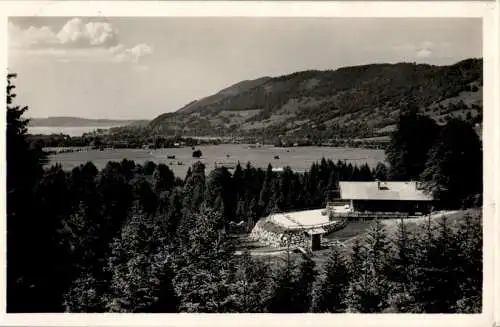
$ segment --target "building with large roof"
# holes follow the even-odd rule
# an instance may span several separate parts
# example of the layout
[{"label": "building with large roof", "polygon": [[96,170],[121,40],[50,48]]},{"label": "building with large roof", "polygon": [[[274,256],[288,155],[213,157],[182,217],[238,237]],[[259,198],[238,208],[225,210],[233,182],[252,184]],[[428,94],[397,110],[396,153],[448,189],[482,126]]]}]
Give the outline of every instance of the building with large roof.
[{"label": "building with large roof", "polygon": [[418,213],[426,214],[430,212],[433,200],[432,195],[426,192],[423,188],[421,183],[413,181],[388,181],[384,182],[378,181],[370,182],[339,182],[340,190],[340,199],[344,201],[349,201],[351,211],[358,212],[399,212],[411,215]]},{"label": "building with large roof", "polygon": [[421,184],[417,182],[388,182],[372,181],[370,182],[339,182],[340,190],[334,201],[327,202],[326,208],[322,209],[277,213],[272,214],[259,220],[250,234],[250,238],[272,247],[285,247],[290,246],[313,250],[321,249],[322,237],[327,234],[343,228],[349,223],[361,219],[381,219],[412,216],[418,214],[426,214],[431,211],[433,199],[431,195],[424,191]]}]

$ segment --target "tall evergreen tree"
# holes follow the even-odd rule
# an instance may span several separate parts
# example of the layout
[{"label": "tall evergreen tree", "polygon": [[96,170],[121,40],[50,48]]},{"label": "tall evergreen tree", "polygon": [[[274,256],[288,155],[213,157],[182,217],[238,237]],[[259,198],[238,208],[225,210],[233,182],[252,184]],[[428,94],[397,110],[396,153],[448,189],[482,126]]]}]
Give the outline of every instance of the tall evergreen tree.
[{"label": "tall evergreen tree", "polygon": [[[54,225],[40,216],[36,211],[34,189],[43,172],[42,168],[47,159],[43,151],[38,147],[34,146],[27,141],[27,128],[28,120],[22,117],[29,108],[16,105],[14,101],[15,96],[13,80],[17,75],[8,73],[7,80],[7,109],[6,113],[7,127],[6,136],[7,218],[7,312],[33,312],[56,311],[60,310],[61,304],[59,290],[49,288],[50,279],[54,277],[53,265],[49,266],[45,264],[46,259],[56,260],[59,251],[57,231],[49,227]],[[47,217],[49,221],[56,217]]]},{"label": "tall evergreen tree", "polygon": [[184,312],[227,312],[232,310],[233,303],[231,297],[231,272],[233,267],[231,263],[233,251],[224,232],[218,228],[223,215],[210,209],[203,209],[194,220],[198,222],[191,231],[184,249],[189,247],[190,251],[183,251],[178,259],[176,275],[173,283],[180,300],[180,310]]},{"label": "tall evergreen tree", "polygon": [[300,263],[298,271],[298,275],[296,280],[294,289],[295,289],[293,312],[300,313],[308,312],[312,311],[313,290],[313,286],[315,283],[317,275],[316,266],[315,262],[311,259],[305,257],[301,263]]},{"label": "tall evergreen tree", "polygon": [[269,164],[266,171],[264,182],[260,191],[258,204],[259,208],[259,216],[265,216],[270,213],[269,204],[271,200],[273,193],[272,188],[274,176],[271,164]]},{"label": "tall evergreen tree", "polygon": [[430,313],[451,313],[457,300],[457,295],[459,288],[457,284],[458,276],[456,267],[457,255],[457,248],[453,241],[453,236],[449,226],[449,222],[444,216],[436,227],[430,220],[424,227],[421,233],[422,237],[420,241],[417,245],[415,267],[411,285],[411,291],[415,299],[416,308],[412,311]]},{"label": "tall evergreen tree", "polygon": [[233,189],[234,186],[232,177],[227,168],[223,167],[214,169],[210,174],[207,183],[205,200],[206,200],[207,205],[217,211],[222,211],[224,224],[226,224],[230,221],[234,221],[236,202],[236,198]]},{"label": "tall evergreen tree", "polygon": [[349,273],[346,260],[343,254],[338,247],[332,247],[332,248],[327,261],[318,282],[315,286],[315,290],[313,306],[313,312],[325,312],[336,313],[345,312],[346,308],[345,302],[345,298],[349,281]]},{"label": "tall evergreen tree", "polygon": [[131,213],[130,218],[124,226],[120,234],[113,242],[111,246],[112,251],[108,259],[108,269],[111,275],[109,290],[105,295],[106,309],[113,312],[177,312],[178,300],[172,285],[173,272],[171,268],[172,260],[164,245],[159,242],[164,231],[159,228],[152,216],[144,213],[138,203]]},{"label": "tall evergreen tree", "polygon": [[290,254],[283,267],[279,267],[272,276],[271,289],[271,295],[269,298],[267,306],[267,310],[272,313],[291,313],[295,312],[296,306],[296,276],[295,272],[296,268],[295,264],[290,260]]},{"label": "tall evergreen tree", "polygon": [[379,162],[376,167],[374,171],[373,175],[375,178],[376,179],[383,181],[387,180],[388,174],[388,170],[385,164]]},{"label": "tall evergreen tree", "polygon": [[159,164],[154,170],[152,174],[153,178],[153,188],[155,192],[159,195],[163,192],[171,190],[175,185],[175,178],[174,174],[167,165],[163,164]]},{"label": "tall evergreen tree", "polygon": [[460,298],[457,302],[455,311],[463,313],[480,313],[482,310],[482,293],[483,269],[482,250],[483,246],[482,225],[481,221],[482,217],[481,212],[473,213],[465,213],[464,218],[457,230],[456,237],[461,250],[459,253],[460,260],[457,264],[459,270],[458,274],[460,277],[459,281],[460,285]]},{"label": "tall evergreen tree", "polygon": [[438,127],[432,119],[426,116],[419,115],[417,107],[410,101],[404,110],[402,110],[395,130],[391,137],[390,142],[386,150],[387,158],[390,164],[389,177],[393,180],[418,180],[420,175],[425,168],[427,157],[427,153],[434,143],[439,131]]},{"label": "tall evergreen tree", "polygon": [[347,298],[349,307],[351,311],[367,313],[383,312],[388,306],[388,299],[390,291],[390,285],[387,278],[389,241],[386,236],[384,228],[381,222],[376,220],[374,226],[370,228],[364,241],[364,259],[360,266],[355,269],[350,283]]},{"label": "tall evergreen tree", "polygon": [[196,162],[192,167],[192,171],[190,175],[186,178],[184,186],[184,192],[183,205],[186,210],[194,213],[199,212],[202,203],[204,202],[205,198],[206,179],[205,174],[205,165],[200,162]]},{"label": "tall evergreen tree", "polygon": [[434,196],[444,207],[455,208],[460,207],[467,198],[471,196],[482,192],[482,156],[481,143],[477,134],[470,124],[456,119],[451,119],[442,130],[438,139],[430,151],[426,169],[421,173],[421,179],[425,182],[427,190],[431,192]]},{"label": "tall evergreen tree", "polygon": [[414,251],[415,253],[414,244],[418,241],[413,236],[408,229],[407,223],[402,218],[401,220],[396,233],[392,240],[394,244],[393,251],[391,251],[390,265],[389,270],[389,276],[388,276],[394,287],[389,301],[392,308],[390,308],[396,312],[411,312],[414,301],[409,286],[413,279],[412,275],[415,268],[414,265]]},{"label": "tall evergreen tree", "polygon": [[262,262],[253,259],[248,252],[244,252],[236,263],[236,271],[235,282],[233,286],[232,293],[235,308],[238,313],[252,313],[265,312],[265,304],[267,300],[266,290],[269,284],[269,267]]}]

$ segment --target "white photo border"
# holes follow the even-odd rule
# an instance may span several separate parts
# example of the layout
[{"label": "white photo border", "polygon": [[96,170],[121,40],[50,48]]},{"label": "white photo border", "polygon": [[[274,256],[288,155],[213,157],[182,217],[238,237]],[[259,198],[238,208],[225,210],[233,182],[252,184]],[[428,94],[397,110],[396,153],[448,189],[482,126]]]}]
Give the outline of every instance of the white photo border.
[{"label": "white photo border", "polygon": [[[500,280],[500,265],[499,261],[500,247],[500,227],[498,206],[500,177],[496,167],[500,167],[499,153],[500,147],[500,133],[497,128],[500,124],[499,99],[499,52],[500,48],[499,21],[499,1],[317,1],[174,1],[170,2],[152,1],[1,1],[0,6],[1,23],[0,44],[4,51],[0,52],[7,72],[7,46],[6,33],[8,17],[21,16],[102,17],[313,17],[411,17],[415,18],[434,17],[477,17],[483,20],[484,104],[483,145],[484,161],[483,230],[484,234],[483,281],[483,313],[474,315],[458,314],[447,315],[411,314],[188,314],[6,314],[5,291],[5,260],[6,256],[5,219],[1,219],[0,228],[3,232],[0,247],[0,260],[3,268],[0,274],[2,284],[0,302],[1,310],[0,325],[7,326],[181,326],[302,326],[402,326],[409,327],[432,326],[492,326],[500,323]],[[5,159],[5,132],[6,124],[2,123],[0,150],[3,161],[0,171],[1,182],[6,184]],[[5,189],[2,189],[0,207],[5,218]],[[5,93],[5,86],[0,90]]]}]

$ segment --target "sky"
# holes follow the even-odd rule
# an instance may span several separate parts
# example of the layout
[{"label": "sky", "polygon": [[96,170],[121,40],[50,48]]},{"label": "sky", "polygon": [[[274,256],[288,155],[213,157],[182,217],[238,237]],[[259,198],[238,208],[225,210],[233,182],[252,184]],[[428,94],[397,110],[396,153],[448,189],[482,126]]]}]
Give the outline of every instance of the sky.
[{"label": "sky", "polygon": [[482,57],[482,21],[477,18],[325,18],[157,17],[120,18],[36,17],[9,18],[8,27],[8,71],[18,73],[16,84],[19,104],[29,106],[28,117],[66,116],[117,119],[152,119],[162,113],[174,111],[194,100],[202,98],[240,81],[267,76],[278,76],[304,70],[324,70],[371,63],[413,62],[446,65],[468,58]]}]

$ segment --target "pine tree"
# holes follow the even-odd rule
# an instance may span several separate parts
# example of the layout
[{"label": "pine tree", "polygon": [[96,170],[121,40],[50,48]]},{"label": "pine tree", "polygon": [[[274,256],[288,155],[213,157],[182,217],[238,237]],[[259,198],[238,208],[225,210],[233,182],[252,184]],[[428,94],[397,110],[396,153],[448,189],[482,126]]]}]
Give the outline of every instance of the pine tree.
[{"label": "pine tree", "polygon": [[272,171],[272,167],[269,163],[266,173],[264,181],[262,188],[260,192],[258,204],[259,208],[259,212],[260,216],[265,216],[269,214],[270,213],[269,208],[269,204],[271,200],[272,194],[273,177],[274,175]]},{"label": "pine tree", "polygon": [[409,286],[413,278],[412,275],[415,268],[414,265],[414,251],[415,253],[414,245],[417,241],[409,231],[406,223],[402,218],[401,220],[396,233],[393,239],[394,247],[390,260],[389,277],[390,281],[394,284],[393,292],[390,298],[390,304],[393,310],[397,312],[411,312],[414,302]]},{"label": "pine tree", "polygon": [[35,185],[43,173],[42,167],[47,161],[47,157],[41,148],[30,143],[27,139],[27,128],[28,120],[22,117],[29,108],[16,105],[14,101],[16,95],[13,91],[15,87],[12,81],[17,75],[8,73],[7,77],[6,146],[6,168],[7,186],[6,190],[7,218],[6,222],[7,232],[7,312],[36,312],[57,311],[61,310],[61,301],[58,286],[50,287],[51,280],[59,274],[53,270],[55,266],[46,266],[45,261],[57,261],[60,253],[59,242],[59,237],[56,230],[49,228],[57,224],[56,217],[46,217],[50,221],[45,222],[37,212],[34,190]]},{"label": "pine tree", "polygon": [[101,313],[106,311],[103,301],[102,283],[97,280],[96,279],[91,272],[86,271],[82,273],[80,277],[76,278],[73,282],[69,290],[64,295],[63,305],[65,309],[64,311],[70,313]]},{"label": "pine tree", "polygon": [[165,216],[165,226],[167,233],[170,237],[174,236],[177,232],[178,227],[182,219],[183,215],[182,194],[182,190],[179,188],[175,188],[172,192],[169,197],[169,206],[168,204],[169,209]]},{"label": "pine tree", "polygon": [[316,265],[313,260],[305,257],[299,266],[297,280],[294,282],[295,286],[295,296],[293,308],[294,308],[293,312],[300,313],[309,312],[312,310],[313,288],[317,276]]},{"label": "pine tree", "polygon": [[265,312],[265,304],[267,300],[266,293],[266,289],[269,283],[269,267],[263,263],[253,259],[248,252],[244,252],[236,263],[236,271],[235,282],[231,291],[236,311],[240,313],[254,313]]},{"label": "pine tree", "polygon": [[480,212],[474,213],[465,213],[464,218],[459,227],[456,236],[459,246],[461,250],[459,254],[461,260],[457,263],[459,270],[460,282],[460,298],[457,302],[455,311],[463,313],[480,313],[482,310],[482,290],[483,270],[482,249],[483,245],[482,238],[482,226],[481,222],[482,216]]},{"label": "pine tree", "polygon": [[[430,151],[425,170],[421,173],[421,178],[425,183],[426,189],[433,194],[436,199],[440,201],[441,205],[450,208],[459,208],[467,198],[477,194],[482,193],[482,156],[481,143],[477,134],[470,124],[456,119],[451,119],[442,130],[438,139]],[[464,174],[462,167],[467,167],[467,173]]]},{"label": "pine tree", "polygon": [[389,244],[382,223],[376,219],[374,226],[370,228],[364,241],[364,248],[363,253],[364,261],[357,267],[352,276],[347,297],[350,310],[357,312],[368,313],[383,312],[388,306],[388,301],[390,290],[390,285],[387,278],[388,264],[388,256]]},{"label": "pine tree", "polygon": [[267,311],[273,313],[292,313],[296,312],[296,282],[295,266],[288,254],[288,258],[284,266],[277,269],[272,276],[271,289],[271,294],[268,300],[267,307]]},{"label": "pine tree", "polygon": [[389,175],[392,180],[418,180],[419,176],[426,166],[427,154],[429,150],[436,140],[439,129],[435,122],[431,118],[418,114],[418,109],[413,101],[409,101],[401,112],[395,131],[391,136],[390,142],[386,150],[387,158],[390,165]]},{"label": "pine tree", "polygon": [[180,298],[180,304],[179,309],[184,312],[227,312],[232,310],[231,285],[232,270],[231,259],[233,255],[233,250],[223,230],[218,228],[222,219],[221,213],[205,208],[192,219],[197,222],[189,232],[188,237],[183,244],[177,260],[177,267],[174,285],[176,292]]},{"label": "pine tree", "polygon": [[331,251],[322,273],[318,282],[315,286],[315,291],[313,307],[313,312],[325,312],[338,313],[346,311],[345,298],[349,281],[349,273],[346,260],[343,254],[338,247],[332,247]]},{"label": "pine tree", "polygon": [[376,167],[373,174],[375,178],[381,181],[383,181],[387,180],[388,174],[388,170],[385,164],[379,162]]},{"label": "pine tree", "polygon": [[153,190],[150,183],[146,181],[144,177],[140,177],[135,179],[132,186],[133,188],[134,197],[139,203],[142,209],[148,214],[152,214],[156,212],[159,201],[157,194]]},{"label": "pine tree", "polygon": [[205,174],[205,165],[200,162],[196,162],[192,167],[192,171],[188,178],[186,177],[183,194],[184,194],[183,203],[185,210],[189,211],[194,213],[199,212],[202,203],[204,202],[205,198],[206,179]]},{"label": "pine tree", "polygon": [[166,252],[166,248],[159,241],[163,232],[159,229],[152,216],[144,213],[137,204],[129,219],[123,228],[120,235],[113,242],[111,246],[112,251],[109,257],[107,269],[111,275],[109,290],[105,296],[107,310],[114,312],[176,312],[178,301],[171,282],[173,275],[171,268],[172,262],[171,256]]},{"label": "pine tree", "polygon": [[236,208],[236,198],[233,189],[233,181],[231,175],[226,167],[214,169],[210,174],[207,183],[205,199],[207,205],[217,211],[221,211],[223,214],[223,220],[226,226],[229,221],[234,221]]},{"label": "pine tree", "polygon": [[164,164],[159,164],[154,170],[152,174],[153,180],[153,188],[156,194],[159,195],[163,192],[172,190],[175,185],[175,177],[173,172],[169,168],[169,167]]},{"label": "pine tree", "polygon": [[460,278],[457,273],[456,264],[458,260],[457,255],[457,249],[453,241],[453,236],[448,224],[448,220],[444,217],[439,221],[438,226],[434,226],[429,220],[420,233],[423,236],[417,246],[415,266],[411,287],[411,291],[415,299],[416,308],[412,311],[430,313],[450,313],[454,311],[453,307],[457,300],[457,295],[459,288],[456,281]]}]

